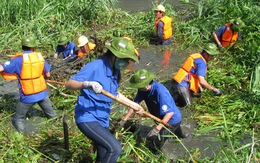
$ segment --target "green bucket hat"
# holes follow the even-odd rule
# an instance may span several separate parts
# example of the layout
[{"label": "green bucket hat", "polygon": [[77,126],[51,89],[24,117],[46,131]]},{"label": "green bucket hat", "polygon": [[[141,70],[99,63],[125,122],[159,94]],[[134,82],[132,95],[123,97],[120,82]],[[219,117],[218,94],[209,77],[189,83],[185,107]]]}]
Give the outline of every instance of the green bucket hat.
[{"label": "green bucket hat", "polygon": [[129,82],[130,82],[129,86],[133,88],[143,88],[147,86],[155,77],[155,75],[144,69],[139,69],[141,70],[136,71],[134,75],[132,75]]},{"label": "green bucket hat", "polygon": [[111,43],[111,45],[105,47],[108,48],[116,57],[121,58],[128,58],[132,59],[136,62],[139,63],[138,57],[135,55],[134,50],[134,46],[128,39],[119,37],[120,38],[114,38]]},{"label": "green bucket hat", "polygon": [[241,31],[241,30],[245,25],[243,21],[239,18],[235,18],[237,19],[232,19],[231,22],[232,22],[232,26],[233,30],[237,31]]},{"label": "green bucket hat", "polygon": [[31,36],[27,36],[23,37],[21,41],[21,45],[24,46],[32,48],[36,47],[36,41],[35,37]]},{"label": "green bucket hat", "polygon": [[205,45],[203,50],[205,50],[208,54],[213,55],[215,55],[219,54],[219,50],[218,52],[217,47],[214,43],[209,43]]},{"label": "green bucket hat", "polygon": [[231,21],[233,25],[235,25],[240,28],[244,27],[245,25],[245,23],[239,18],[235,18],[237,19],[234,19]]},{"label": "green bucket hat", "polygon": [[58,45],[65,45],[68,41],[67,37],[66,36],[62,36],[59,38]]}]

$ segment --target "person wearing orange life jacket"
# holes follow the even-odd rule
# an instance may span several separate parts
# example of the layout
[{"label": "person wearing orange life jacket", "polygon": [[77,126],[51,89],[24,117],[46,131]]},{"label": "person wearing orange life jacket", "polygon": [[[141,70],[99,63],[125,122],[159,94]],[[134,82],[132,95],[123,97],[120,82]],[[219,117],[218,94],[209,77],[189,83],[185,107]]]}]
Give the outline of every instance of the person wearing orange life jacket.
[{"label": "person wearing orange life jacket", "polygon": [[12,118],[12,122],[14,127],[20,132],[26,131],[25,130],[24,122],[26,118],[26,115],[29,110],[34,104],[38,103],[44,112],[47,118],[52,118],[56,116],[56,114],[52,106],[46,90],[47,86],[44,77],[50,77],[50,71],[51,67],[44,59],[40,52],[34,52],[36,44],[35,38],[30,36],[25,36],[27,37],[22,38],[22,48],[23,52],[16,55],[11,60],[6,62],[0,66],[0,71],[4,79],[8,79],[12,80],[16,78],[18,79],[18,85],[20,96],[20,100],[17,105],[15,114]]},{"label": "person wearing orange life jacket", "polygon": [[78,45],[77,45],[79,49],[77,51],[75,56],[70,58],[67,62],[71,62],[77,59],[77,58],[81,58],[86,55],[88,55],[91,50],[95,50],[97,46],[95,43],[95,41],[93,40],[90,41],[86,36],[83,35],[79,37],[78,40]]},{"label": "person wearing orange life jacket", "polygon": [[237,42],[239,37],[240,37],[240,33],[239,33],[244,26],[245,26],[243,21],[238,18],[230,21],[233,23],[230,23],[226,24],[217,30],[213,32],[213,36],[219,48],[225,47],[228,46],[232,46]]},{"label": "person wearing orange life jacket", "polygon": [[216,45],[213,43],[210,43],[206,44],[202,52],[200,53],[195,53],[190,55],[183,64],[182,66],[173,77],[174,85],[174,91],[176,96],[174,97],[177,104],[182,107],[187,105],[191,105],[192,101],[192,97],[193,93],[197,93],[200,92],[200,88],[203,87],[208,89],[212,91],[217,95],[221,95],[221,90],[218,89],[209,84],[205,79],[205,78],[207,71],[207,62],[213,59],[213,56],[219,54],[219,52],[217,49]]},{"label": "person wearing orange life jacket", "polygon": [[169,17],[164,15],[165,11],[165,7],[162,5],[158,5],[154,11],[156,16],[156,20],[154,24],[156,29],[156,33],[155,44],[169,45],[170,44],[173,42],[172,22],[172,18]]}]

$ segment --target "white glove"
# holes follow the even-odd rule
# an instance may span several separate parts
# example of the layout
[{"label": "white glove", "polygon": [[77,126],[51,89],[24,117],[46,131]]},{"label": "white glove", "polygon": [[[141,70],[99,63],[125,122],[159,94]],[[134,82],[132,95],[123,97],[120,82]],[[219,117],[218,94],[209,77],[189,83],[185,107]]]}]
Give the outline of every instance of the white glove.
[{"label": "white glove", "polygon": [[85,81],[84,80],[83,85],[85,88],[90,88],[96,93],[101,93],[102,89],[103,89],[102,84],[101,86],[98,82],[92,81]]},{"label": "white glove", "polygon": [[212,91],[214,92],[216,96],[218,96],[222,94],[221,90],[216,88],[215,87]]}]

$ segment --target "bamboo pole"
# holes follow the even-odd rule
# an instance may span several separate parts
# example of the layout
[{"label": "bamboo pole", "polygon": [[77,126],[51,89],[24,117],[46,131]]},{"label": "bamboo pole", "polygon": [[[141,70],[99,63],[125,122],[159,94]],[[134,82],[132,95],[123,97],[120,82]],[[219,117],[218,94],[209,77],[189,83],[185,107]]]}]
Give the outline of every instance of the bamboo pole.
[{"label": "bamboo pole", "polygon": [[[112,99],[117,101],[131,108],[136,111],[139,111],[140,108],[135,106],[131,104],[126,101],[125,101],[110,93],[104,90],[102,90],[101,93]],[[162,120],[155,116],[145,111],[143,113],[144,115],[153,119],[158,122],[163,124],[168,127],[172,128],[172,126],[167,123],[163,122]]]}]

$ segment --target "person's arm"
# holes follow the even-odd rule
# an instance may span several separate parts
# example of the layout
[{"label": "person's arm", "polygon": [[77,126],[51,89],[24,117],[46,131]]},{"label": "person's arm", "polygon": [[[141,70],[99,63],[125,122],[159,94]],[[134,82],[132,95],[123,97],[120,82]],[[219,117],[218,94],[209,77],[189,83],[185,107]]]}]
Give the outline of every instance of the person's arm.
[{"label": "person's arm", "polygon": [[45,72],[45,77],[48,78],[51,76],[50,72],[46,73]]},{"label": "person's arm", "polygon": [[53,55],[53,58],[57,59],[58,57],[58,53],[55,52]]},{"label": "person's arm", "polygon": [[[162,123],[165,123],[165,124],[168,123],[168,122],[170,119],[174,114],[173,112],[168,112],[170,113],[166,113],[163,118],[162,121]],[[162,128],[163,126],[163,124],[161,124],[161,123],[157,125],[156,128],[159,132]]]},{"label": "person's arm", "polygon": [[160,21],[158,24],[158,29],[157,33],[159,40],[158,39],[159,43],[162,43],[163,39],[163,32],[164,24]]},{"label": "person's arm", "polygon": [[80,82],[72,79],[68,79],[70,80],[66,82],[65,85],[67,89],[76,90],[84,88],[83,83],[85,82]]},{"label": "person's arm", "polygon": [[49,78],[51,76],[50,69],[51,71],[51,67],[49,63],[45,60],[44,63],[44,76],[45,78]]},{"label": "person's arm", "polygon": [[204,76],[198,76],[200,84],[201,84],[201,86],[210,90],[212,90],[216,87],[211,86],[205,79]]},{"label": "person's arm", "polygon": [[0,66],[0,72],[3,72],[4,70],[3,66],[1,64]]},{"label": "person's arm", "polygon": [[102,85],[98,82],[94,81],[87,81],[81,82],[71,79],[69,81],[65,83],[65,85],[67,89],[76,90],[84,88],[91,89],[97,94],[102,92],[100,91],[104,90],[103,89]]},{"label": "person's arm", "polygon": [[222,45],[216,33],[214,32],[213,31],[213,36],[219,48],[222,48]]},{"label": "person's arm", "polygon": [[216,96],[217,95],[221,95],[222,94],[221,90],[212,86],[207,82],[203,76],[198,76],[200,84],[204,87],[214,92]]}]

